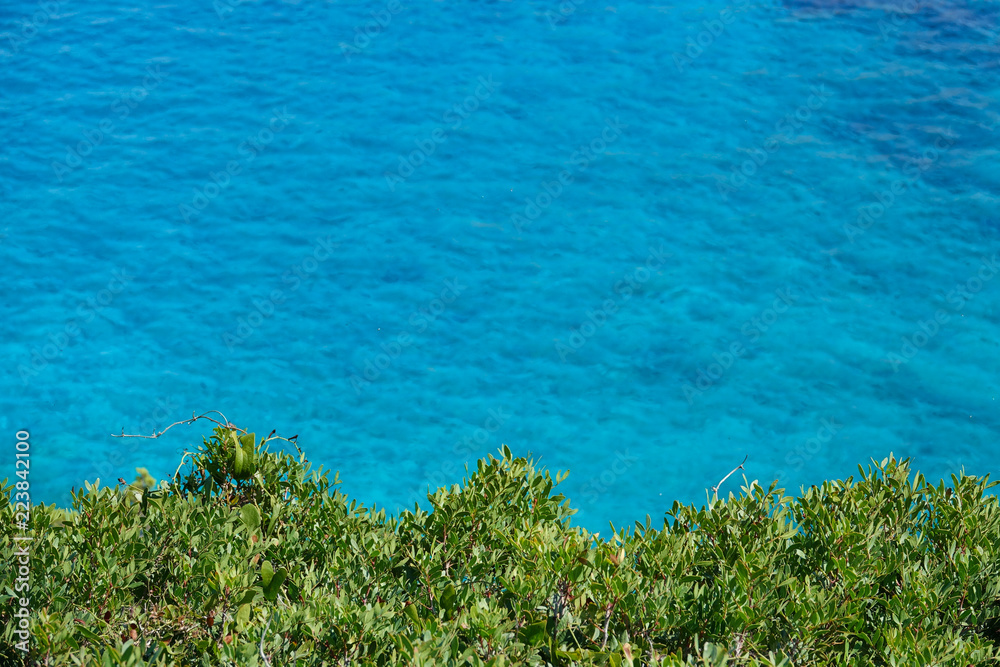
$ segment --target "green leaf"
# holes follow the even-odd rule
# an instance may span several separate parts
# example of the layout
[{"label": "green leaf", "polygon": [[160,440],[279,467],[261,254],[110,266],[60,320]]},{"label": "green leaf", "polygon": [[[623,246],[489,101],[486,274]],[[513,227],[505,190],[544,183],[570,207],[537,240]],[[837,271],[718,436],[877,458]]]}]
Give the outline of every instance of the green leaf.
[{"label": "green leaf", "polygon": [[407,604],[403,609],[404,614],[408,617],[417,630],[422,629],[422,624],[416,606],[412,604]]},{"label": "green leaf", "polygon": [[265,596],[268,600],[273,601],[277,598],[277,595],[280,590],[281,585],[287,577],[287,571],[284,567],[274,573],[268,585],[265,586]]},{"label": "green leaf", "polygon": [[450,613],[454,611],[457,598],[457,594],[453,584],[450,581],[442,593],[440,599],[441,607]]},{"label": "green leaf", "polygon": [[273,565],[269,560],[265,560],[261,565],[260,572],[264,587],[267,588],[272,580],[274,573]]},{"label": "green leaf", "polygon": [[260,530],[261,518],[259,510],[255,505],[249,504],[242,506],[240,512],[240,518],[242,522],[251,532],[255,533]]},{"label": "green leaf", "polygon": [[274,502],[267,528],[267,534],[269,535],[273,534],[275,526],[279,518],[281,512],[282,506],[280,502]]},{"label": "green leaf", "polygon": [[234,450],[232,459],[233,467],[233,477],[238,480],[244,480],[251,477],[255,469],[255,455],[254,442],[255,434],[247,434],[242,436],[238,436],[236,431],[231,431]]},{"label": "green leaf", "polygon": [[236,625],[239,630],[243,630],[249,623],[250,616],[252,611],[252,608],[250,604],[244,604],[240,606],[236,616]]},{"label": "green leaf", "polygon": [[78,633],[88,640],[96,643],[100,643],[101,641],[100,637],[95,633],[91,630],[84,626],[80,626],[76,629]]},{"label": "green leaf", "polygon": [[413,653],[414,651],[412,642],[404,635],[392,635],[391,638],[401,653],[403,658],[412,659]]},{"label": "green leaf", "polygon": [[239,441],[246,456],[253,458],[255,454],[255,434],[253,433],[243,435],[239,436]]},{"label": "green leaf", "polygon": [[541,620],[529,625],[528,625],[521,630],[521,641],[530,646],[537,647],[541,647],[546,645],[548,640],[547,627],[547,620]]}]

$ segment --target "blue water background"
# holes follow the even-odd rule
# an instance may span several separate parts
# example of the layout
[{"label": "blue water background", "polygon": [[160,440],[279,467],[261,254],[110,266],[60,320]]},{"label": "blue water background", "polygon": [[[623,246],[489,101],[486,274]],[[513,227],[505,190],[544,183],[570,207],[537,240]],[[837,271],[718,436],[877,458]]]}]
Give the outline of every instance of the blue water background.
[{"label": "blue water background", "polygon": [[[63,504],[84,479],[132,479],[137,465],[164,479],[210,425],[175,428],[160,440],[119,440],[111,432],[147,432],[211,408],[259,433],[297,434],[311,461],[340,471],[345,493],[393,511],[433,484],[460,482],[464,464],[505,445],[572,473],[562,488],[592,530],[663,514],[673,500],[701,502],[709,488],[747,455],[746,476],[793,488],[851,474],[871,457],[910,456],[927,476],[995,472],[1000,448],[1000,279],[976,279],[1000,249],[997,103],[1000,98],[1000,9],[995,3],[707,2],[661,5],[633,2],[333,3],[294,2],[3,3],[0,60],[0,250],[3,263],[1,432],[11,473],[15,431],[30,429],[32,499]],[[722,490],[738,489],[740,472]]]}]

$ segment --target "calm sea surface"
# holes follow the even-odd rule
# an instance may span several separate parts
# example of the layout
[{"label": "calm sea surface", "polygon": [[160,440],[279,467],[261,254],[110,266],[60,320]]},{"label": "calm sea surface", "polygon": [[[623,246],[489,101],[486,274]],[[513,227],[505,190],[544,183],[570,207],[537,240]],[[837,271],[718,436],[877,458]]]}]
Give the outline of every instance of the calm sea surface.
[{"label": "calm sea surface", "polygon": [[[56,1],[4,3],[0,11],[0,253],[2,258],[0,432],[9,444],[0,477],[12,474],[14,432],[31,431],[33,500],[63,503],[83,480],[133,478],[138,465],[166,478],[210,425],[178,427],[159,440],[113,439],[111,432],[147,432],[211,408],[256,432],[295,435],[313,462],[341,471],[345,493],[392,510],[413,502],[429,485],[459,483],[464,465],[504,445],[571,473],[564,486],[581,524],[595,530],[661,515],[674,499],[694,502],[747,455],[746,476],[793,488],[851,474],[871,457],[910,456],[929,477],[996,471],[1000,446],[1000,161],[1000,7],[990,2],[724,2],[671,4],[568,2],[202,2],[134,4]],[[738,490],[739,473],[722,490]]]}]

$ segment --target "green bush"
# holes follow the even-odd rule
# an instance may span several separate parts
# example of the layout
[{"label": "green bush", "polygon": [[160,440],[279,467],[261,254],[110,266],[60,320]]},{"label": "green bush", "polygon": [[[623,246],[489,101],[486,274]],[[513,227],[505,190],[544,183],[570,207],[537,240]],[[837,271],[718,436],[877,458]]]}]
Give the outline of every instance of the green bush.
[{"label": "green bush", "polygon": [[[503,448],[499,457],[480,461],[461,484],[432,493],[430,514],[417,508],[394,515],[369,510],[336,491],[337,477],[311,470],[304,456],[270,453],[264,440],[220,426],[170,481],[154,489],[146,474],[129,486],[87,487],[73,494],[72,510],[35,506],[31,516],[31,664],[52,665],[458,665],[977,665],[998,663],[1000,640],[1000,508],[987,480],[964,475],[934,486],[893,457],[860,471],[860,478],[829,482],[792,499],[776,488],[747,483],[738,497],[714,499],[701,508],[674,503],[658,527],[649,519],[601,537],[571,525],[572,508],[554,489],[560,480]],[[22,664],[12,620],[15,573],[5,565],[0,576],[0,664]],[[5,563],[14,563],[12,487],[5,481],[0,499]]]}]

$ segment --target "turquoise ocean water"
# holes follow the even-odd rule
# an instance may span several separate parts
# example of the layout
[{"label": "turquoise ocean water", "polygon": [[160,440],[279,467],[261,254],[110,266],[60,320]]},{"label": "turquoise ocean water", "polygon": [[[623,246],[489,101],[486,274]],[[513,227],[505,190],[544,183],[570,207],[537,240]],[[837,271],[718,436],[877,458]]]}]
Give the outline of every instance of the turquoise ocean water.
[{"label": "turquoise ocean water", "polygon": [[312,461],[340,471],[347,494],[395,511],[430,485],[459,482],[463,465],[504,445],[571,473],[563,488],[593,530],[662,514],[673,500],[695,501],[747,455],[746,476],[792,487],[850,475],[871,457],[910,455],[928,476],[995,472],[1000,450],[1000,232],[998,143],[1000,87],[1000,6],[990,2],[590,2],[209,2],[134,4],[54,1],[5,3],[0,10],[0,250],[4,268],[0,339],[3,360],[0,422],[11,472],[15,431],[31,431],[33,500],[64,503],[84,479],[133,478],[136,465],[164,478],[209,425],[177,428],[159,440],[113,440],[111,432],[150,432],[200,410],[218,409],[240,426],[298,436]]}]

